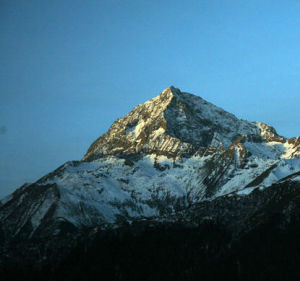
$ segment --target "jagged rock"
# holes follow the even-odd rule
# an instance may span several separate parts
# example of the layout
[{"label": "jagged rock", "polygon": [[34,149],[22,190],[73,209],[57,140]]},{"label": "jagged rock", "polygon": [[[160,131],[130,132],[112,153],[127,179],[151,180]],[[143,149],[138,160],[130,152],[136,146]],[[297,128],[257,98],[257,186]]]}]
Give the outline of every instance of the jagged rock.
[{"label": "jagged rock", "polygon": [[260,130],[256,124],[238,119],[233,115],[207,102],[201,98],[181,91],[171,86],[162,92],[159,96],[154,98],[143,104],[136,107],[126,116],[117,120],[110,128],[107,133],[98,138],[90,147],[83,160],[91,161],[106,155],[112,155],[119,156],[140,153],[144,155],[154,154],[163,155],[174,158],[178,155],[183,156],[190,156],[201,148],[204,150],[210,145],[219,146],[228,146],[236,139],[238,135],[249,134],[253,134],[260,135]]},{"label": "jagged rock", "polygon": [[287,158],[295,158],[300,156],[300,137],[293,137],[295,138],[290,138],[285,145],[287,149],[286,150],[284,157]]},{"label": "jagged rock", "polygon": [[261,131],[261,135],[266,142],[276,142],[285,143],[286,141],[287,140],[283,137],[278,135],[274,127],[268,125],[261,122],[256,122]]}]

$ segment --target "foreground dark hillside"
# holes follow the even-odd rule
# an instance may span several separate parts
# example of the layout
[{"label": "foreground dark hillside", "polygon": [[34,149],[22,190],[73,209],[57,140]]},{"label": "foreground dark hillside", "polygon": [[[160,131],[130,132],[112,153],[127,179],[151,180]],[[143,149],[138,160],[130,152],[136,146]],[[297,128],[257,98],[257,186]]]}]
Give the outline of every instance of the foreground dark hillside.
[{"label": "foreground dark hillside", "polygon": [[[138,230],[134,227],[127,227],[103,234],[97,234],[95,239],[87,245],[86,241],[82,241],[66,256],[60,262],[46,263],[40,268],[35,268],[36,264],[24,261],[19,264],[12,264],[1,271],[1,280],[91,280],[247,280],[251,281],[256,280],[299,280],[300,248],[299,236],[300,232],[299,224],[291,223],[286,229],[281,229],[271,224],[265,224],[246,235],[239,242],[231,243],[231,235],[217,225],[208,223],[195,228],[190,228],[180,225],[170,225],[166,226],[160,225],[145,226]],[[274,220],[278,222],[275,215]]]}]

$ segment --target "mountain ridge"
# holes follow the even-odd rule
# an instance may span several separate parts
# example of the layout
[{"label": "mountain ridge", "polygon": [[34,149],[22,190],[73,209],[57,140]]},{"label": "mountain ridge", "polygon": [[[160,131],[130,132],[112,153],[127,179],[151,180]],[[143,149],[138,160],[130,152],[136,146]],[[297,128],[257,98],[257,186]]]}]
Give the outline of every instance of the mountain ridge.
[{"label": "mountain ridge", "polygon": [[[162,212],[174,210],[173,204],[183,207],[194,202],[246,189],[251,190],[258,186],[267,186],[300,169],[300,164],[297,158],[299,151],[299,138],[289,139],[279,136],[274,128],[266,124],[242,120],[194,95],[183,92],[171,86],[165,90],[158,96],[135,108],[128,114],[114,122],[107,132],[95,141],[81,161],[68,162],[56,170],[29,186],[35,186],[37,194],[43,186],[55,186],[48,202],[44,204],[40,203],[33,216],[29,210],[28,220],[32,230],[37,229],[49,211],[56,218],[64,218],[77,226],[84,225],[92,225],[103,221],[112,222],[119,216],[126,218],[140,216],[157,216]],[[8,207],[9,197],[2,201],[1,211],[8,209],[13,213],[13,209]],[[28,210],[32,209],[31,204],[21,203],[17,200],[17,204]],[[189,176],[184,176],[184,171],[188,172]],[[24,226],[20,226],[16,233]]]}]

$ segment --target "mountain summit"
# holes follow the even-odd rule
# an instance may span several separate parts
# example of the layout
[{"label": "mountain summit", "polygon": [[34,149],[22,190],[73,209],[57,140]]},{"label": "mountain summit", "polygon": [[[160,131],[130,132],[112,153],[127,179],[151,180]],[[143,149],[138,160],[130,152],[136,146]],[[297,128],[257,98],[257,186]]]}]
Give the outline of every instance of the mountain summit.
[{"label": "mountain summit", "polygon": [[183,92],[172,86],[163,91],[160,95],[133,109],[130,113],[116,121],[105,134],[99,137],[90,147],[83,160],[91,161],[100,158],[105,155],[126,156],[142,154],[143,155],[149,155],[154,153],[157,155],[165,155],[169,157],[188,157],[197,152],[201,155],[212,145],[227,147],[233,142],[241,136],[245,136],[255,138],[260,142],[265,135],[261,132],[271,132],[273,138],[284,142],[284,138],[280,138],[274,129],[262,123],[257,124],[238,119],[233,115],[195,95]]},{"label": "mountain summit", "polygon": [[[183,92],[172,86],[163,91],[160,95],[134,108],[130,113],[114,122],[107,132],[96,140],[90,147],[81,161],[70,161],[33,183],[24,185],[8,196],[0,201],[0,252],[5,252],[9,263],[14,263],[17,255],[29,257],[30,253],[36,258],[35,262],[49,261],[51,252],[55,257],[57,247],[65,247],[66,242],[71,249],[82,237],[94,237],[95,233],[102,233],[109,229],[117,229],[124,225],[147,222],[155,225],[162,222],[198,226],[209,221],[232,235],[233,241],[240,241],[239,235],[245,235],[263,223],[271,214],[274,208],[284,217],[279,222],[289,224],[293,216],[298,216],[299,202],[292,199],[300,197],[300,137],[287,139],[279,135],[273,127],[263,123],[240,120],[233,115],[195,95]],[[16,245],[22,245],[23,253],[16,252]],[[63,250],[61,255],[66,255],[67,250]]]}]

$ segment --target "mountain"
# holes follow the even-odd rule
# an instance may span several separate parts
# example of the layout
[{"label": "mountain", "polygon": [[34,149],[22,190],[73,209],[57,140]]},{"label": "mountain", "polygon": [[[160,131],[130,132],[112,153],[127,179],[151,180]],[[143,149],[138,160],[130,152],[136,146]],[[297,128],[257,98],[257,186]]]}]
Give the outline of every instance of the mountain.
[{"label": "mountain", "polygon": [[[145,231],[151,225],[160,239],[170,232],[177,239],[178,231],[194,231],[190,243],[205,231],[228,235],[228,241],[218,240],[221,245],[211,258],[220,263],[220,256],[225,259],[223,252],[230,253],[229,245],[235,245],[236,249],[243,249],[246,237],[255,235],[268,224],[275,234],[280,226],[288,237],[292,226],[299,226],[300,164],[300,137],[288,139],[277,134],[276,130],[267,124],[242,120],[197,96],[183,92],[171,86],[156,97],[134,108],[130,113],[114,122],[107,132],[98,138],[89,148],[82,160],[68,162],[31,184],[25,184],[10,195],[0,201],[0,273],[9,276],[15,271],[6,269],[22,264],[19,257],[39,266],[36,272],[49,264],[59,272],[62,261],[67,263],[75,249],[86,257],[86,245],[95,245],[87,250],[94,254],[93,249],[104,245],[104,237],[114,237],[120,243],[120,250],[125,245],[118,236],[125,231],[129,244],[134,242],[133,237],[148,237]],[[203,244],[200,249],[203,264],[207,264],[207,251],[211,251],[208,237],[201,237]],[[244,274],[234,253],[234,258],[225,256],[233,273]],[[148,280],[173,280],[171,276],[162,275]],[[196,270],[191,270],[193,278],[183,277],[177,280],[191,280],[200,273]],[[123,270],[118,278],[106,280],[126,280]],[[106,257],[110,257],[110,250],[105,248]],[[273,222],[273,213],[279,214]],[[52,270],[56,280],[57,274]],[[119,231],[116,236],[115,229]]]}]

